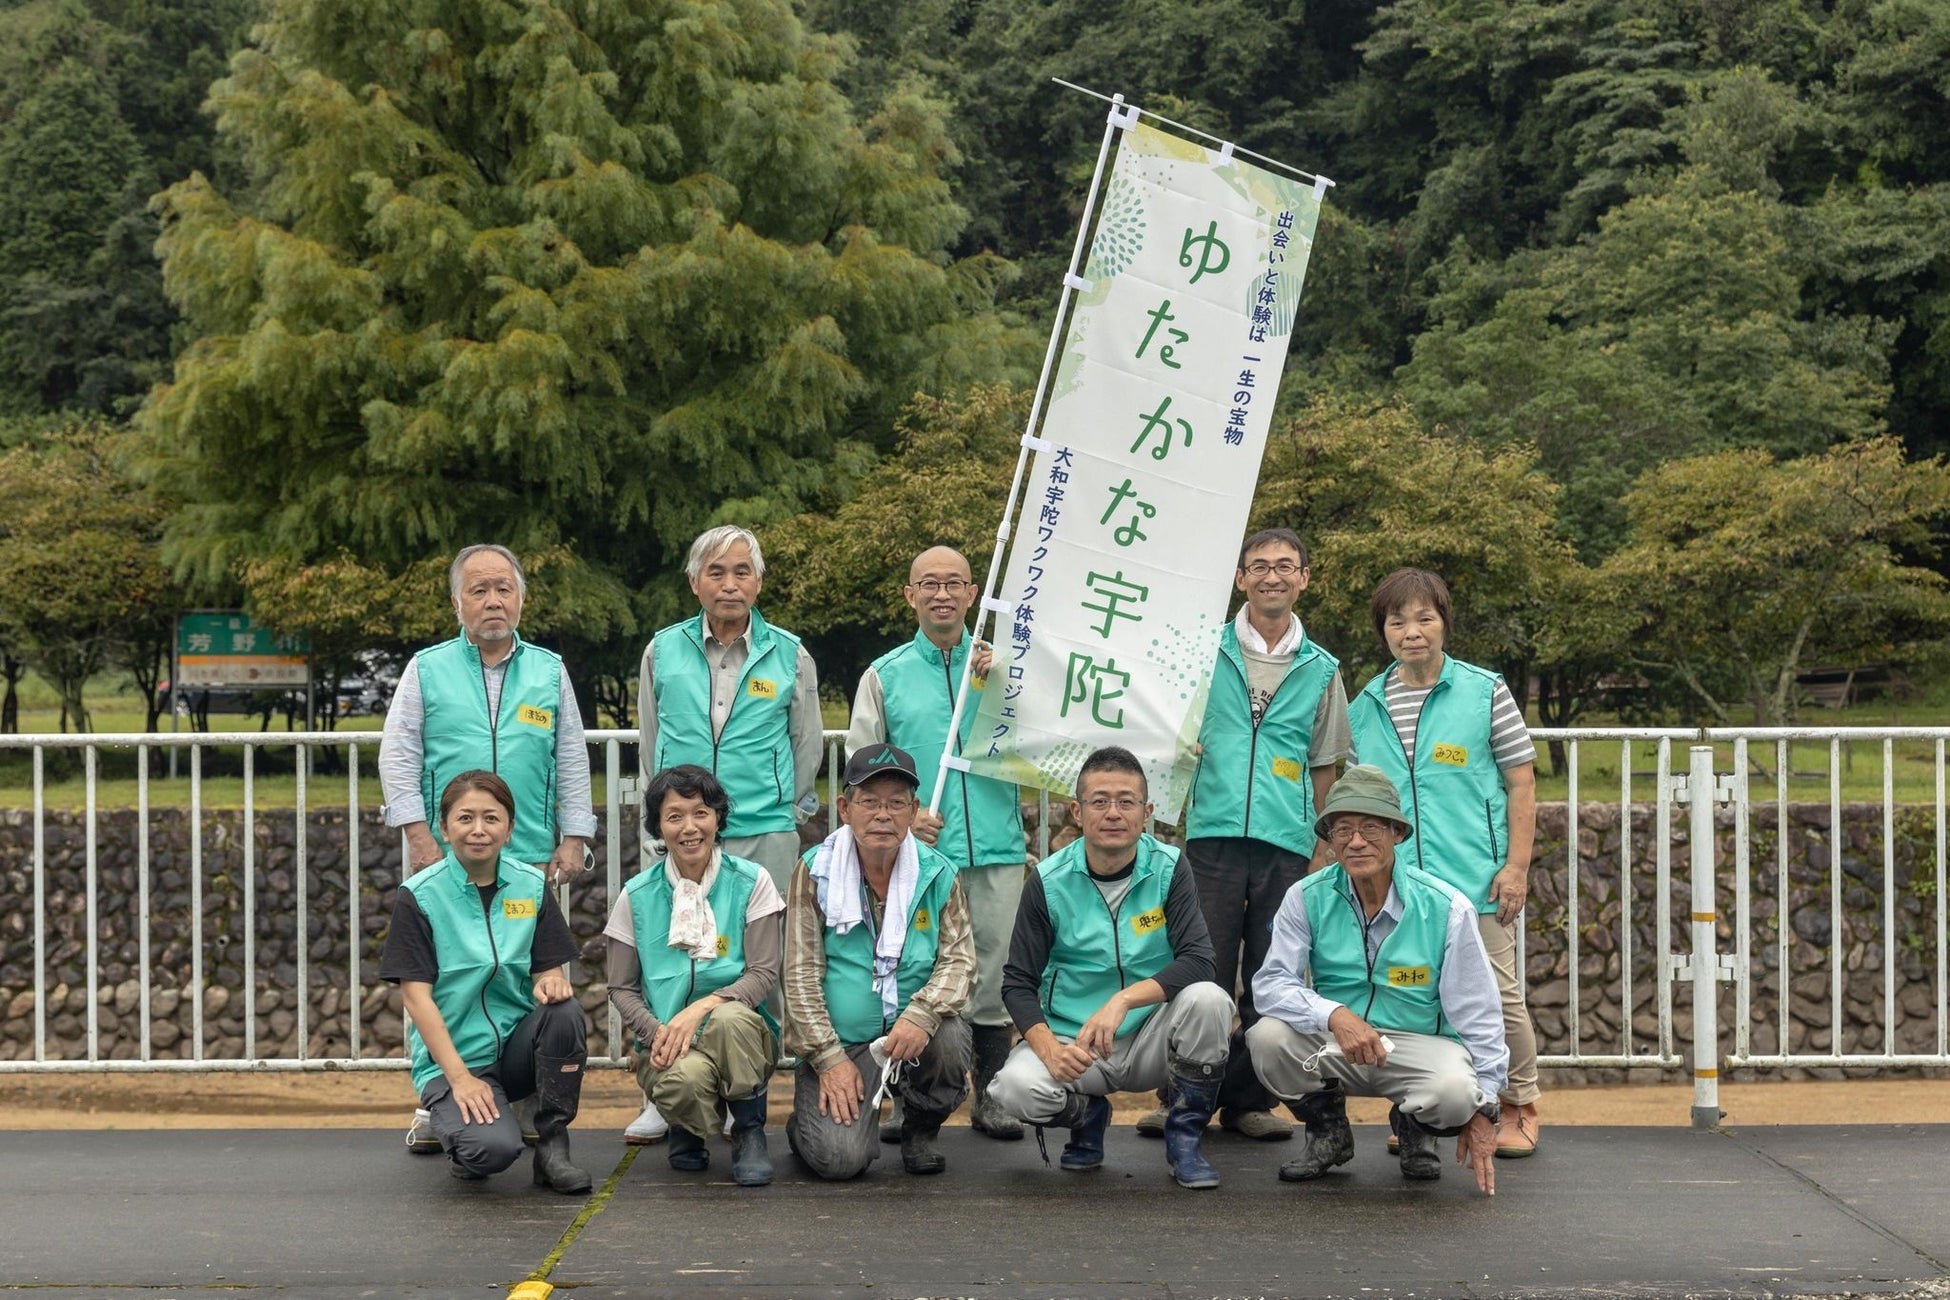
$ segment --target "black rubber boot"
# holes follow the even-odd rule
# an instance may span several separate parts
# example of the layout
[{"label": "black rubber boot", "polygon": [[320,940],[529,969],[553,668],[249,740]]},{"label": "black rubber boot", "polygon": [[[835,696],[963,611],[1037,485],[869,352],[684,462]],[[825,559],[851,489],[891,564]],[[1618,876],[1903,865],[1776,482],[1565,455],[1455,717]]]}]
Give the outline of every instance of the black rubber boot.
[{"label": "black rubber boot", "polygon": [[709,1153],[705,1140],[672,1123],[668,1137],[667,1157],[670,1168],[685,1172],[705,1171],[709,1165]]},{"label": "black rubber boot", "polygon": [[1346,1113],[1346,1095],[1339,1080],[1331,1080],[1323,1087],[1288,1106],[1305,1127],[1306,1148],[1299,1157],[1282,1165],[1278,1177],[1284,1181],[1306,1181],[1319,1177],[1334,1167],[1348,1163],[1354,1157],[1354,1144]]},{"label": "black rubber boot", "polygon": [[945,1157],[935,1149],[934,1144],[945,1115],[918,1112],[911,1104],[904,1108],[900,1137],[900,1150],[903,1167],[907,1173],[915,1175],[929,1175],[943,1172],[947,1164]]},{"label": "black rubber boot", "polygon": [[567,1128],[578,1112],[582,1078],[581,1060],[535,1056],[536,1083],[534,1117],[538,1139],[534,1150],[533,1183],[567,1195],[587,1194],[593,1186],[591,1176],[572,1162]]},{"label": "black rubber boot", "polygon": [[1164,1139],[1167,1158],[1175,1180],[1181,1187],[1200,1190],[1216,1188],[1220,1181],[1218,1172],[1205,1158],[1202,1148],[1203,1133],[1217,1108],[1222,1072],[1211,1076],[1174,1075],[1172,1081],[1173,1101],[1167,1117]]},{"label": "black rubber boot", "polygon": [[1024,1126],[990,1097],[988,1089],[995,1075],[1004,1067],[1014,1045],[1010,1027],[973,1025],[972,1101],[969,1119],[974,1130],[996,1140],[1011,1141],[1020,1140],[1024,1135]]},{"label": "black rubber boot", "polygon": [[1436,1134],[1396,1107],[1391,1107],[1389,1118],[1391,1129],[1399,1140],[1399,1160],[1402,1177],[1419,1181],[1432,1181],[1440,1179],[1441,1167]]},{"label": "black rubber boot", "polygon": [[767,1089],[763,1085],[751,1097],[727,1102],[732,1121],[731,1140],[733,1145],[732,1172],[734,1181],[738,1186],[755,1187],[768,1185],[773,1179],[773,1168],[767,1148],[764,1130],[767,1110]]}]

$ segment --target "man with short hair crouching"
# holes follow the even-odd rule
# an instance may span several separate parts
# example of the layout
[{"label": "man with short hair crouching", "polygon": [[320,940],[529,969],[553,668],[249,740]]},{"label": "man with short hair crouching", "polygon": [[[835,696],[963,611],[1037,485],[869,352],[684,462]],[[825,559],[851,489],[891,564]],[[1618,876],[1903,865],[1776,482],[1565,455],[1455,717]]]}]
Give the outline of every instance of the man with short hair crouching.
[{"label": "man with short hair crouching", "polygon": [[1395,846],[1412,834],[1394,786],[1376,766],[1354,765],[1333,785],[1315,827],[1338,861],[1290,888],[1274,921],[1270,951],[1252,985],[1261,1018],[1246,1034],[1255,1073],[1305,1124],[1306,1150],[1279,1170],[1284,1181],[1308,1181],[1353,1158],[1353,1143],[1344,1105],[1347,1094],[1388,1097],[1403,1177],[1431,1181],[1441,1176],[1436,1137],[1457,1134],[1457,1162],[1471,1165],[1481,1190],[1493,1196],[1498,1097],[1508,1064],[1499,990],[1469,901],[1443,882],[1395,860]]},{"label": "man with short hair crouching", "polygon": [[[855,751],[844,768],[845,791],[836,802],[837,831],[805,854],[792,875],[787,899],[784,967],[785,1047],[799,1059],[786,1135],[792,1152],[818,1177],[842,1181],[861,1174],[879,1154],[878,1099],[895,1084],[904,1103],[900,1147],[903,1168],[912,1175],[940,1174],[947,1161],[933,1146],[942,1122],[967,1096],[972,1037],[962,1015],[973,990],[977,962],[967,903],[953,862],[912,836],[919,780],[912,756],[891,744]],[[886,1089],[882,1077],[899,1075]]]},{"label": "man with short hair crouching", "polygon": [[1202,1134],[1218,1103],[1233,1016],[1232,997],[1214,981],[1212,948],[1191,875],[1174,849],[1143,832],[1152,812],[1143,767],[1127,749],[1106,746],[1083,762],[1071,811],[1083,836],[1042,862],[1024,888],[1003,978],[1003,1000],[1023,1037],[991,1084],[991,1094],[1007,1110],[1039,1128],[1052,1125],[1072,1131],[1059,1163],[1068,1171],[1101,1167],[1111,1092],[1154,1089],[1170,1082],[1172,1100],[1165,1131],[1167,1162],[1181,1187],[1216,1188],[1220,1178],[1202,1152]]}]

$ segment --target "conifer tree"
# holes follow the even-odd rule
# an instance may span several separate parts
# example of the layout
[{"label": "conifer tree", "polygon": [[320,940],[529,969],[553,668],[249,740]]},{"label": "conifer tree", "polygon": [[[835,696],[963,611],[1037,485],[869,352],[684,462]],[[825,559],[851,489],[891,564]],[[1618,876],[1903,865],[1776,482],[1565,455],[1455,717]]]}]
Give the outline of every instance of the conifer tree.
[{"label": "conifer tree", "polygon": [[194,335],[142,412],[150,475],[186,504],[170,527],[170,557],[184,572],[218,582],[255,554],[302,559],[346,553],[392,572],[466,542],[494,538],[526,552],[566,546],[611,591],[630,593],[642,624],[679,612],[681,547],[713,521],[769,522],[834,500],[888,440],[895,410],[915,392],[1011,371],[1024,349],[990,306],[1005,263],[947,254],[964,220],[942,174],[955,161],[938,104],[897,91],[864,120],[833,84],[845,45],[806,32],[782,0],[270,0],[254,39],[210,94],[220,134],[252,167],[250,192],[222,194],[199,173],[160,196],[165,285]]}]

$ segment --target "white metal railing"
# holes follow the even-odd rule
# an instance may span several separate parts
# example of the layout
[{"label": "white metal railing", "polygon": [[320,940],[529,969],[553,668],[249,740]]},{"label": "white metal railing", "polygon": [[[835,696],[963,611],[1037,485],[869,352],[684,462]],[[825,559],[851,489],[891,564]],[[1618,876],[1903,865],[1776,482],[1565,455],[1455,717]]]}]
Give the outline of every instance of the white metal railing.
[{"label": "white metal railing", "polygon": [[[1720,1068],[1950,1066],[1950,1016],[1946,1016],[1945,750],[1950,728],[1648,729],[1534,729],[1533,738],[1566,746],[1567,790],[1563,899],[1527,918],[1518,964],[1526,979],[1539,952],[1564,968],[1565,1030],[1541,1064],[1602,1069],[1672,1069],[1685,1065],[1681,1037],[1693,1038],[1697,1121],[1715,1106],[1711,1090]],[[364,855],[397,869],[395,839],[361,846],[361,817],[379,803],[360,776],[378,733],[254,733],[0,736],[0,753],[31,752],[32,856],[0,856],[0,885],[31,886],[32,1050],[0,1062],[0,1071],[403,1069],[400,1056],[370,1052],[367,1004],[384,985],[369,977],[365,948],[384,885],[360,880]],[[80,1051],[50,1051],[50,1022],[75,1014],[73,989],[51,1009],[51,933],[46,765],[53,752],[78,752],[84,780]],[[134,867],[125,905],[133,914],[132,961],[104,952],[100,777],[103,754],[133,753],[137,780]],[[1874,745],[1882,766],[1880,908],[1866,941],[1847,943],[1850,886],[1869,887],[1845,868],[1844,758],[1862,745]],[[634,730],[591,731],[601,784],[592,792],[605,810],[600,898],[615,897],[626,861],[623,812],[637,797]],[[188,906],[156,904],[151,755],[187,751],[188,783],[168,782],[168,810],[187,806]],[[1828,782],[1826,879],[1794,869],[1788,826],[1803,802],[1788,798],[1793,744],[1825,744]],[[165,951],[188,958],[165,972],[192,1006],[182,1048],[156,1048],[157,932],[174,935]],[[210,960],[239,941],[237,1043],[213,1042],[204,1007],[213,987]],[[1825,905],[1823,997],[1808,996],[1791,914],[1796,889]],[[347,839],[343,890],[335,892],[313,867],[312,810],[344,810]],[[290,888],[260,906],[259,836],[291,817]],[[205,807],[206,756],[219,749],[240,755],[242,811],[212,814]],[[295,808],[257,806],[260,751],[294,751]],[[1934,800],[1898,805],[1895,778],[1899,746],[1922,749],[1934,772]],[[1733,904],[1730,952],[1719,933],[1715,808],[1731,819]],[[1690,895],[1684,952],[1673,931],[1674,809],[1683,811]],[[1898,814],[1926,814],[1933,836],[1933,858],[1901,879]],[[1872,948],[1879,947],[1872,1044],[1843,1042]],[[312,1054],[314,1015],[332,987],[346,1010],[342,1052]],[[257,1012],[274,993],[291,1014],[293,1051],[260,1052]],[[329,937],[343,925],[345,968],[314,989],[313,922]],[[1615,861],[1583,853],[1581,831],[1609,816],[1619,829]],[[1899,992],[1898,965],[1933,959],[1934,977],[1920,1014],[1913,979]],[[113,1051],[103,1043],[102,1008],[122,1004],[130,977],[136,993]],[[289,988],[261,966],[259,943],[288,938]],[[1827,1046],[1796,1045],[1800,1012],[1826,1014]],[[322,798],[317,759],[330,751],[344,764],[343,786]],[[1772,758],[1773,798],[1752,802],[1749,768]],[[622,1063],[622,1027],[611,1010],[601,1066]],[[1772,862],[1754,865],[1762,811],[1774,818]],[[1600,799],[1587,799],[1586,757],[1611,765]],[[826,732],[828,804],[836,789],[841,731]],[[1729,1040],[1717,1035],[1723,983],[1731,983]],[[1674,1003],[1684,985],[1692,1034],[1683,1034]],[[104,997],[105,972],[127,965],[134,971]],[[26,1043],[20,1028],[0,1023],[1,1042]],[[1050,819],[1045,795],[1038,850],[1046,853]],[[1757,1022],[1756,1001],[1771,994],[1775,1014]],[[205,921],[228,908],[241,913],[220,928]],[[1675,770],[1674,745],[1691,747]],[[1642,999],[1652,1020],[1640,1031]]]}]

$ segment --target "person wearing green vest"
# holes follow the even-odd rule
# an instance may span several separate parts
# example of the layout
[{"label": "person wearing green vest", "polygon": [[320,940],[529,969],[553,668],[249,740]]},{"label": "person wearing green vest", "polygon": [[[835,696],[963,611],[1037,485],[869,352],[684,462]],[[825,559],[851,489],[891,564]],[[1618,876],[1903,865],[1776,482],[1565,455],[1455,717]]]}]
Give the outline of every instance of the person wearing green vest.
[{"label": "person wearing green vest", "polygon": [[[525,599],[525,577],[517,558],[505,547],[483,544],[463,548],[449,565],[450,596],[462,634],[418,653],[405,667],[387,711],[378,758],[386,824],[402,831],[408,876],[441,861],[445,848],[429,816],[445,784],[459,771],[492,770],[507,782],[518,803],[509,852],[544,871],[557,884],[590,868],[588,844],[597,829],[590,798],[588,751],[575,695],[559,655],[521,639],[517,630]],[[417,1111],[405,1139],[409,1151],[423,1155],[442,1151],[423,1108]]]},{"label": "person wearing green vest", "polygon": [[845,1180],[863,1173],[878,1155],[877,1107],[882,1096],[897,1089],[903,1103],[901,1163],[909,1174],[939,1174],[947,1161],[933,1146],[941,1124],[967,1096],[971,1033],[962,1017],[973,988],[976,960],[966,901],[954,863],[910,833],[918,807],[919,777],[911,755],[885,744],[853,753],[844,770],[845,793],[835,802],[839,828],[804,855],[788,890],[784,965],[785,1049],[798,1058],[793,1109],[785,1127],[789,1147],[802,1163],[820,1179]]},{"label": "person wearing green vest", "polygon": [[1353,1141],[1346,1114],[1347,1095],[1387,1097],[1403,1177],[1429,1181],[1441,1176],[1436,1137],[1457,1134],[1457,1162],[1469,1164],[1482,1191],[1493,1196],[1495,1129],[1508,1060],[1496,982],[1469,902],[1450,886],[1400,860],[1397,846],[1415,836],[1394,786],[1379,768],[1352,764],[1329,791],[1315,827],[1337,862],[1290,888],[1275,919],[1268,956],[1253,983],[1261,1018],[1247,1034],[1248,1055],[1259,1078],[1305,1125],[1306,1149],[1278,1171],[1281,1181],[1310,1181],[1353,1159]]},{"label": "person wearing green vest", "polygon": [[448,782],[439,801],[441,827],[450,847],[440,862],[410,878],[397,890],[380,972],[381,978],[399,985],[408,1022],[412,1077],[454,1177],[474,1181],[509,1168],[525,1148],[510,1102],[534,1096],[537,1139],[533,1164],[533,1183],[566,1194],[584,1194],[593,1186],[590,1176],[572,1163],[567,1130],[578,1110],[588,1028],[567,974],[577,948],[542,872],[505,851],[519,815],[511,787],[492,771],[462,771]]},{"label": "person wearing green vest", "polygon": [[[1265,956],[1271,921],[1289,887],[1321,860],[1312,826],[1315,808],[1333,781],[1337,763],[1349,755],[1347,702],[1337,660],[1307,635],[1294,609],[1311,576],[1306,547],[1292,530],[1272,527],[1245,538],[1234,582],[1244,602],[1223,632],[1199,739],[1201,753],[1186,817],[1185,857],[1192,871],[1213,944],[1219,983],[1238,990],[1238,1017],[1221,1104],[1221,1126],[1259,1140],[1286,1140],[1292,1127],[1270,1111],[1272,1099],[1252,1075],[1242,1037],[1258,1017],[1250,985]],[[1156,1111],[1139,1122],[1139,1133],[1150,1136],[1162,1131],[1163,1115]]]},{"label": "person wearing green vest", "polygon": [[1172,1099],[1164,1135],[1168,1167],[1178,1185],[1192,1190],[1218,1187],[1219,1175],[1203,1155],[1202,1136],[1219,1099],[1233,1017],[1233,995],[1213,981],[1212,950],[1190,872],[1173,848],[1142,832],[1152,813],[1143,766],[1129,750],[1111,745],[1094,751],[1080,767],[1071,815],[1083,836],[1041,862],[1023,894],[1005,968],[1004,999],[1023,1037],[990,1087],[1001,1106],[1037,1128],[1039,1149],[1045,1125],[1071,1130],[1059,1164],[1078,1173],[1102,1167],[1111,1092],[1169,1087]]},{"label": "person wearing green vest", "polygon": [[[1018,788],[1012,784],[944,768],[940,762],[966,667],[970,696],[963,704],[955,753],[967,739],[992,657],[988,647],[969,636],[964,620],[978,592],[967,559],[951,547],[937,545],[914,558],[903,594],[920,623],[914,638],[879,657],[863,673],[854,698],[847,744],[849,753],[890,742],[915,757],[922,801],[930,801],[938,781],[943,781],[939,815],[924,809],[915,818],[914,835],[954,861],[970,910],[979,967],[968,1016],[973,1036],[971,1127],[997,1140],[1019,1140],[1023,1126],[987,1096],[989,1082],[1007,1059],[1013,1043],[1012,1024],[1001,998],[1002,968],[1025,878],[1026,846]],[[898,1115],[882,1128],[882,1141],[898,1141]]]},{"label": "person wearing green vest", "polygon": [[618,896],[605,932],[609,940],[608,997],[634,1035],[637,1081],[670,1123],[669,1165],[674,1169],[698,1172],[709,1167],[708,1141],[729,1113],[733,1179],[740,1187],[769,1185],[773,1173],[764,1137],[768,1083],[779,1051],[776,1030],[762,1003],[779,982],[782,898],[763,869],[718,848],[718,831],[730,814],[724,787],[703,767],[682,765],[657,773],[643,796],[643,815],[667,854],[631,880]]},{"label": "person wearing green vest", "polygon": [[1521,709],[1500,676],[1444,653],[1453,622],[1449,589],[1438,574],[1404,567],[1386,577],[1371,596],[1372,623],[1394,662],[1358,694],[1349,711],[1359,760],[1379,766],[1401,791],[1416,834],[1410,848],[1416,866],[1453,886],[1474,904],[1485,948],[1498,978],[1510,1064],[1496,1149],[1500,1158],[1528,1157],[1537,1149],[1539,1132],[1536,1036],[1517,971],[1517,938],[1526,899],[1535,827],[1535,753]]},{"label": "person wearing green vest", "polygon": [[[678,764],[696,764],[711,772],[726,790],[731,810],[720,840],[725,853],[761,864],[783,895],[800,852],[798,825],[817,805],[815,783],[824,745],[814,661],[796,636],[767,622],[755,608],[766,568],[757,536],[742,527],[719,526],[696,537],[687,556],[687,577],[701,608],[697,615],[659,630],[644,649],[639,676],[640,770],[646,783],[652,774]],[[629,1144],[661,1141],[669,1126],[648,1097],[642,1112],[624,1131]]]}]

